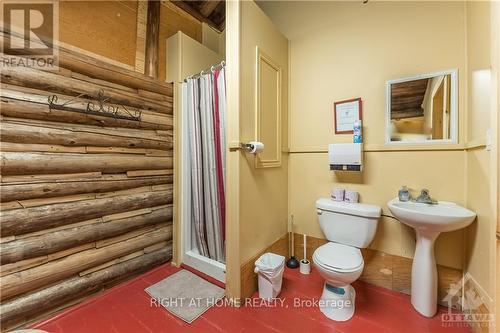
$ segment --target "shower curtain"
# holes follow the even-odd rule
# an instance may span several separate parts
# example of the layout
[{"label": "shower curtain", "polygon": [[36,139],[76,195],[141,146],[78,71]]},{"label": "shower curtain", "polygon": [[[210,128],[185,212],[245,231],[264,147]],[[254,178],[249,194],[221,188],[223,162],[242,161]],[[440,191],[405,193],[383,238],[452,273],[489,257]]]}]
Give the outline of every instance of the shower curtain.
[{"label": "shower curtain", "polygon": [[225,67],[195,78],[188,78],[183,84],[183,110],[188,116],[189,149],[190,153],[191,176],[192,228],[199,253],[204,256],[225,263],[225,156],[226,152],[225,131],[225,110],[226,106],[225,91]]}]

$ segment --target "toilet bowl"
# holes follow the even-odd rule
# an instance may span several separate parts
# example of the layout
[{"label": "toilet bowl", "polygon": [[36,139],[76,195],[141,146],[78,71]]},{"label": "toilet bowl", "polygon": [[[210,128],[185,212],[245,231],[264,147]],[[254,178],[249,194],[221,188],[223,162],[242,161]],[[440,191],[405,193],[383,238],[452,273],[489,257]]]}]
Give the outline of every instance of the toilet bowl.
[{"label": "toilet bowl", "polygon": [[364,262],[360,248],[367,247],[373,239],[381,212],[380,206],[355,203],[335,202],[325,198],[316,202],[317,213],[320,225],[326,237],[330,242],[317,248],[312,257],[314,265],[325,281],[319,305],[321,312],[327,317],[336,321],[347,321],[355,314],[355,289],[350,285],[361,276],[364,266]]},{"label": "toilet bowl", "polygon": [[329,318],[338,321],[345,321],[349,319],[353,316],[355,308],[355,291],[350,284],[359,278],[363,271],[364,263],[360,250],[356,248],[331,242],[320,247],[313,253],[313,262],[320,275],[325,279],[325,282],[320,304],[320,310]]}]

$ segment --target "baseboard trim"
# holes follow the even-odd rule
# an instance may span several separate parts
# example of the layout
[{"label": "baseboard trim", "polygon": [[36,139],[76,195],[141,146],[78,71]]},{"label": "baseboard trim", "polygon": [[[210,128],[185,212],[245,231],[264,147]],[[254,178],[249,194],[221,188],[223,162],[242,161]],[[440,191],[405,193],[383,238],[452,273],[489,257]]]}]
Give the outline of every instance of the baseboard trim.
[{"label": "baseboard trim", "polygon": [[[360,279],[364,282],[409,295],[411,291],[411,273],[412,259],[400,256],[388,254],[374,249],[362,249],[365,265],[364,270]],[[261,251],[241,266],[241,298],[251,297],[257,289],[257,274],[254,273],[254,264],[260,255],[266,252],[272,252],[288,257],[288,236],[285,234],[267,248]],[[452,304],[445,299],[449,291],[458,288],[461,295],[463,271],[459,269],[438,265],[438,304],[448,307],[450,306],[461,311],[461,302],[456,302]],[[309,236],[307,236],[307,258],[311,261],[313,252],[320,246],[328,242],[327,240]],[[303,234],[294,234],[294,253],[302,255],[303,251]]]}]

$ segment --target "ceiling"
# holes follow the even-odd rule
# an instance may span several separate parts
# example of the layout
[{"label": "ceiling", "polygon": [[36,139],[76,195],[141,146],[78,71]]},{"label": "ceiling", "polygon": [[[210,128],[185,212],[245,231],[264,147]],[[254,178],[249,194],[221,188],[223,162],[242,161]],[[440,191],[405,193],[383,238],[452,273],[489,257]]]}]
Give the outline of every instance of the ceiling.
[{"label": "ceiling", "polygon": [[217,30],[220,31],[224,30],[225,26],[225,1],[215,0],[190,1],[188,0],[172,0],[171,2],[190,14],[199,20],[204,22],[208,24]]},{"label": "ceiling", "polygon": [[424,116],[424,111],[422,105],[428,85],[428,79],[419,79],[421,80],[416,80],[392,84],[391,89],[391,119],[401,119],[419,117]]}]

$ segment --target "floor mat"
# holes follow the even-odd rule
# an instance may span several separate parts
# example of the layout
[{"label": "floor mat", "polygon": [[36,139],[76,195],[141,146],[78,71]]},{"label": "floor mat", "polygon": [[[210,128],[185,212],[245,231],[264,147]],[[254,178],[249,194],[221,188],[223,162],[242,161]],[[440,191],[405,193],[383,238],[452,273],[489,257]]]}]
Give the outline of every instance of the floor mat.
[{"label": "floor mat", "polygon": [[192,323],[198,317],[224,297],[225,291],[221,288],[186,270],[182,270],[174,274],[147,288],[145,290],[153,299],[151,304],[163,307],[171,313],[188,323]]}]

